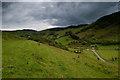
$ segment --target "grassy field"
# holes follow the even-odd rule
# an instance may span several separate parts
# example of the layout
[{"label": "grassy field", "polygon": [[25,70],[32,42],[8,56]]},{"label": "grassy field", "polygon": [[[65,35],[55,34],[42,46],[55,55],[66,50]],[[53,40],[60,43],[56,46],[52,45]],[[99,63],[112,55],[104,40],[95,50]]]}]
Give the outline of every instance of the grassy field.
[{"label": "grassy field", "polygon": [[[27,40],[3,40],[2,50],[3,58],[3,78],[21,78],[19,77],[26,78],[39,78],[37,77],[42,78],[97,78],[102,77],[106,78],[111,77],[117,77],[118,75],[118,66],[110,63],[104,63],[100,61],[98,61],[92,57],[85,56],[81,54],[77,54],[68,52],[57,48],[42,44],[38,45],[38,43],[33,41]],[[91,59],[92,58],[94,59]]]},{"label": "grassy field", "polygon": [[[110,45],[108,46],[99,46],[99,49],[97,51],[98,54],[104,59],[109,62],[118,63],[118,53],[119,51],[114,49],[118,48],[118,45]],[[112,57],[117,58],[117,60],[113,61],[112,62]]]}]

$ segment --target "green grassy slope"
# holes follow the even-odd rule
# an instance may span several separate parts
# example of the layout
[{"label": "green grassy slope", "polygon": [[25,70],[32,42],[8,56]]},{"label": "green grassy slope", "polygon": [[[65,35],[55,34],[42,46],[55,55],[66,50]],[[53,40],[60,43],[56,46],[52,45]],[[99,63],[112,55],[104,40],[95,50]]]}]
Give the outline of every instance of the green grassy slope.
[{"label": "green grassy slope", "polygon": [[[104,78],[117,77],[118,75],[118,66],[115,64],[109,63],[105,63],[101,61],[96,60],[94,57],[89,57],[86,53],[86,57],[84,54],[77,54],[73,53],[57,48],[43,44],[38,45],[38,43],[30,40],[20,39],[17,37],[13,35],[9,34],[4,34],[3,40],[2,43],[2,48],[3,68],[3,78],[21,78],[19,77],[26,78],[66,78],[99,78],[103,77]],[[9,37],[11,39],[5,39]],[[88,54],[92,56],[94,55],[92,54]]]},{"label": "green grassy slope", "polygon": [[115,12],[117,13],[113,13],[109,15],[102,17],[95,22],[91,24],[76,28],[69,28],[57,31],[57,29],[55,32],[55,29],[53,34],[52,30],[53,32],[52,28],[51,30],[45,30],[40,32],[40,33],[44,33],[44,35],[43,36],[52,38],[59,42],[66,44],[66,46],[70,43],[72,43],[70,42],[75,40],[73,39],[69,39],[72,41],[67,42],[69,41],[65,40],[65,37],[68,37],[68,34],[67,36],[65,35],[67,31],[68,32],[71,31],[72,33],[80,38],[78,41],[80,41],[80,43],[84,41],[86,41],[94,44],[96,43],[100,43],[104,44],[108,43],[112,44],[113,43],[115,44],[120,43],[118,37],[119,36],[120,36],[119,32],[120,20],[119,21],[120,12]]}]

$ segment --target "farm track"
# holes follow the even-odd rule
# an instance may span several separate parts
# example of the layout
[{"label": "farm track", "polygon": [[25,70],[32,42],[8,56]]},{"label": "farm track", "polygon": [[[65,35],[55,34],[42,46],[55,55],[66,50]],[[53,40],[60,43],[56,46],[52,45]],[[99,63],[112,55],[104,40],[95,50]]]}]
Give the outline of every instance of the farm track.
[{"label": "farm track", "polygon": [[99,56],[95,50],[90,50],[93,52],[97,55],[98,58],[104,62],[107,62]]}]

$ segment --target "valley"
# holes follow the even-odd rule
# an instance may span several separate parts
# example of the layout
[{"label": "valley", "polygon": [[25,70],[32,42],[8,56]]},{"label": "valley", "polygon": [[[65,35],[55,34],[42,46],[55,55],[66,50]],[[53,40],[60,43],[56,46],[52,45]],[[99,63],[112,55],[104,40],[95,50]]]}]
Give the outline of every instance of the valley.
[{"label": "valley", "polygon": [[3,78],[21,78],[19,77],[26,78],[102,78],[117,78],[118,76],[118,67],[119,55],[118,53],[120,49],[119,46],[120,42],[118,38],[119,38],[120,34],[118,32],[120,24],[119,25],[119,20],[120,12],[116,12],[109,15],[104,16],[97,20],[97,21],[90,24],[74,25],[69,26],[64,28],[55,28],[47,29],[42,31],[28,30],[4,31],[2,31],[2,58],[3,66],[2,64],[3,72]]}]

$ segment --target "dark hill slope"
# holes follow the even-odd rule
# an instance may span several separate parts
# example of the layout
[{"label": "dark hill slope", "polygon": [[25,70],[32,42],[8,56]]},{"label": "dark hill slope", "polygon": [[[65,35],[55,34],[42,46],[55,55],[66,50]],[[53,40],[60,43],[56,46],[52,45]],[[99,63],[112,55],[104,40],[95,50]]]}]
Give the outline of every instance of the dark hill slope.
[{"label": "dark hill slope", "polygon": [[94,38],[101,40],[114,41],[118,41],[118,37],[120,34],[118,32],[120,24],[119,15],[120,17],[120,12],[116,12],[116,13],[111,14],[103,17],[99,19],[95,22],[87,26],[86,26],[78,32],[75,33],[82,39],[83,38],[93,38],[96,39]]}]

